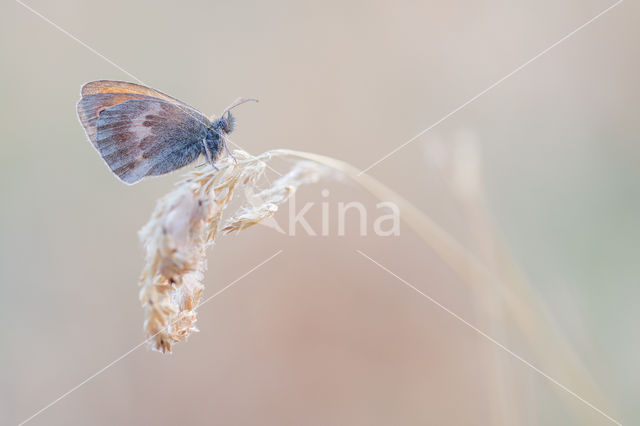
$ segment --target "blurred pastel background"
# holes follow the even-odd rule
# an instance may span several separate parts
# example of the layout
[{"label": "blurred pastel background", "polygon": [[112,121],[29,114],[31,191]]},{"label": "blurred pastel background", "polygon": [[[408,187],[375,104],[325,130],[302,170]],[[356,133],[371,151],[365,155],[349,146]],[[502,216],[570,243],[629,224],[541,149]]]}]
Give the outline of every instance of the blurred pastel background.
[{"label": "blurred pastel background", "polygon": [[[284,252],[201,308],[197,333],[167,356],[140,348],[26,423],[30,425],[512,425],[606,425],[614,423],[357,253],[362,251],[624,425],[640,423],[640,309],[640,166],[640,54],[639,5],[627,0],[370,170],[372,175],[411,201],[477,256],[498,269],[496,245],[511,259],[528,288],[522,306],[541,314],[526,331],[505,308],[495,287],[470,287],[427,243],[402,224],[400,237],[359,236],[355,216],[345,235],[307,236],[300,227],[295,238],[262,226],[219,240],[209,253],[206,298],[280,250]],[[239,107],[234,141],[252,153],[285,147],[325,154],[365,168],[434,123],[614,3],[602,0],[531,1],[184,1],[25,1],[29,6],[142,81],[212,115],[239,96],[259,96],[261,103]],[[107,169],[85,137],[74,113],[80,86],[88,80],[132,78],[15,1],[7,0],[0,5],[1,92],[0,219],[0,424],[17,425],[141,342],[143,336],[137,282],[144,257],[136,233],[148,218],[157,199],[171,188],[179,173],[125,187]],[[376,200],[350,182],[328,181],[301,188],[296,203],[328,201],[333,215],[339,202],[361,201],[370,211],[369,230],[377,213]],[[314,229],[322,227],[318,204],[305,217]],[[289,220],[286,208],[275,217],[283,225]]]}]

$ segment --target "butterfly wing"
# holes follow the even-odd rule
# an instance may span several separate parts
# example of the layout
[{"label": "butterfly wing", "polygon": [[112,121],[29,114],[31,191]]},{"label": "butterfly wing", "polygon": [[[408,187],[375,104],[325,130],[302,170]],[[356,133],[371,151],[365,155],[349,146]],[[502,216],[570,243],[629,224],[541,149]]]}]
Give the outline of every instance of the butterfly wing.
[{"label": "butterfly wing", "polygon": [[[125,183],[132,184],[146,176],[164,174],[190,164],[201,154],[203,147],[202,142],[206,135],[210,122],[206,117],[192,109],[187,112],[181,106],[156,98],[137,94],[131,98],[102,109],[95,121],[95,135],[92,141],[111,170]],[[95,94],[90,96],[99,96],[107,94]],[[119,94],[109,94],[115,97]]]},{"label": "butterfly wing", "polygon": [[104,80],[100,80],[87,83],[81,88],[82,99],[77,103],[77,113],[81,123],[89,139],[96,148],[96,126],[99,115],[103,110],[128,100],[133,99],[144,99],[148,97],[156,98],[164,101],[176,104],[184,110],[196,116],[201,115],[198,111],[177,99],[151,88],[133,83],[120,81]]},{"label": "butterfly wing", "polygon": [[97,130],[97,124],[100,113],[109,108],[131,99],[145,99],[145,96],[134,94],[106,93],[83,96],[77,105],[77,111],[78,117],[84,129],[87,136],[97,150],[96,140]]},{"label": "butterfly wing", "polygon": [[158,98],[168,102],[179,104],[193,110],[193,108],[181,101],[168,95],[149,87],[133,83],[121,81],[107,80],[96,80],[98,81],[87,82],[81,89],[81,95],[86,96],[98,94],[112,93],[127,94],[135,94]]}]

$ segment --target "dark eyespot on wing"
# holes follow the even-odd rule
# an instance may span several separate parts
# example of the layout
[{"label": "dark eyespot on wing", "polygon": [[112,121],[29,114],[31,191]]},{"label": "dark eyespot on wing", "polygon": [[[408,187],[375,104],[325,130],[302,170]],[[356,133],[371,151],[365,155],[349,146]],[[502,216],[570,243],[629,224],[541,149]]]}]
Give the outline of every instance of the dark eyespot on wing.
[{"label": "dark eyespot on wing", "polygon": [[149,97],[137,94],[115,93],[99,93],[85,96],[77,103],[77,111],[78,117],[89,139],[95,147],[96,145],[96,129],[98,118],[101,112],[111,107],[128,100],[135,99],[150,99]]},{"label": "dark eyespot on wing", "polygon": [[154,89],[141,85],[129,82],[109,80],[99,80],[90,82],[82,86],[81,91],[82,98],[77,105],[77,113],[81,123],[90,141],[95,147],[96,127],[96,123],[101,111],[130,99],[143,99],[154,98],[178,105],[185,111],[196,116],[202,115],[197,110],[177,99]]},{"label": "dark eyespot on wing", "polygon": [[149,175],[165,174],[189,164],[194,161],[202,152],[202,141],[210,124],[209,120],[201,114],[192,110],[187,112],[176,104],[144,96],[146,97],[130,99],[103,110],[96,121],[96,133],[95,144],[100,154],[112,171],[125,183],[132,184]]}]

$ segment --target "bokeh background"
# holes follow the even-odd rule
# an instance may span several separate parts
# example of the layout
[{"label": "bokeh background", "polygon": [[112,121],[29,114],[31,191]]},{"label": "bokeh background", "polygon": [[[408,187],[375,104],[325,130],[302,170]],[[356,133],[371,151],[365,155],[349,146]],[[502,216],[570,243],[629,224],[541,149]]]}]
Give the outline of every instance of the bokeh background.
[{"label": "bokeh background", "polygon": [[[209,253],[205,298],[281,249],[282,253],[201,308],[198,332],[167,356],[139,348],[31,420],[29,425],[399,425],[442,424],[605,425],[613,423],[355,252],[361,250],[623,424],[640,423],[639,248],[640,242],[639,5],[627,0],[377,166],[369,172],[415,204],[467,248],[496,269],[496,247],[514,262],[530,292],[520,303],[538,313],[532,329],[524,330],[506,309],[497,288],[470,286],[423,240],[404,224],[398,237],[360,236],[355,216],[347,226],[347,236],[308,237],[302,229],[293,237],[262,226],[219,240]],[[218,112],[238,96],[259,96],[261,103],[238,108],[235,142],[254,154],[278,147],[305,150],[336,157],[365,168],[612,4],[605,0],[527,1],[185,1],[27,1],[28,5],[147,84],[181,99],[208,114]],[[161,195],[178,179],[178,173],[127,187],[112,176],[85,137],[74,113],[80,86],[91,79],[133,79],[15,1],[7,0],[0,7],[1,58],[0,253],[0,423],[15,426],[143,341],[137,281],[144,256],[136,235]],[[321,228],[320,201],[329,201],[333,227],[338,202],[359,201],[369,207],[370,225],[379,212],[375,199],[348,181],[326,181],[300,190],[296,203],[316,202],[306,217],[313,228]],[[283,225],[289,220],[286,208],[275,217]],[[536,341],[531,335],[556,337]]]}]

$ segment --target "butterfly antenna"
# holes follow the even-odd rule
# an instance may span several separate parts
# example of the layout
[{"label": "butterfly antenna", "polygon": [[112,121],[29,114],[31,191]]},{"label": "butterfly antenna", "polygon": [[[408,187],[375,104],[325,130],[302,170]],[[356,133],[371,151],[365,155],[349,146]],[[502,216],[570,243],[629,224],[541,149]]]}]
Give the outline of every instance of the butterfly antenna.
[{"label": "butterfly antenna", "polygon": [[232,109],[244,103],[249,102],[259,102],[257,98],[245,98],[239,97],[241,98],[238,98],[223,111],[220,116],[223,117],[225,113],[227,113]]}]

